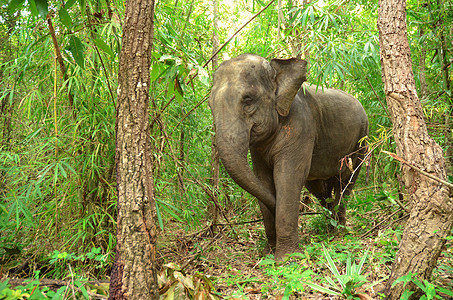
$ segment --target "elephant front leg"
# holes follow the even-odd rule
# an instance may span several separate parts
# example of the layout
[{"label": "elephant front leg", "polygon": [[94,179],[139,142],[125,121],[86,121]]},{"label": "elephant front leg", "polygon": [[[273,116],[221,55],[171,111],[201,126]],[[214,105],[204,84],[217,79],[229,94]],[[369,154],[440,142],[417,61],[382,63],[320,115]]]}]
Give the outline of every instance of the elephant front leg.
[{"label": "elephant front leg", "polygon": [[[266,236],[268,241],[263,252],[264,255],[271,253],[274,253],[276,245],[276,239],[275,214],[275,210],[271,211],[265,204],[258,199],[263,219],[265,230]],[[253,163],[253,168],[255,174],[266,189],[267,188],[273,195],[275,199],[275,188],[272,171],[271,169],[257,152],[251,149],[251,155]]]},{"label": "elephant front leg", "polygon": [[285,255],[297,251],[299,239],[298,228],[299,204],[301,190],[307,174],[308,174],[308,170],[295,170],[294,166],[286,168],[283,165],[282,169],[276,169],[274,173],[274,178],[276,186],[276,196],[277,200],[276,205],[276,231],[277,235],[276,242],[276,248],[275,255],[276,259],[280,259]]},{"label": "elephant front leg", "polygon": [[259,202],[261,211],[262,212],[264,224],[266,235],[268,241],[263,251],[263,255],[264,255],[275,252],[276,244],[276,239],[277,233],[276,235],[275,218],[275,212],[271,212],[262,202]]}]

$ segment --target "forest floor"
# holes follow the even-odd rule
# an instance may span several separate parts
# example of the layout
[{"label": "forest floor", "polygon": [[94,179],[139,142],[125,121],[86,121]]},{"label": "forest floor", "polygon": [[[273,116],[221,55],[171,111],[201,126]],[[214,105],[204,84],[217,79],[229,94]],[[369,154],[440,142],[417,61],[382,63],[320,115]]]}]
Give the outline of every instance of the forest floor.
[{"label": "forest floor", "polygon": [[[338,278],[329,271],[327,255],[332,258],[340,274],[344,274],[349,256],[353,264],[358,264],[365,256],[362,277],[356,276],[354,284],[361,300],[378,299],[386,280],[389,275],[407,215],[396,205],[382,205],[377,208],[375,202],[364,210],[356,205],[348,210],[348,222],[346,227],[333,233],[326,233],[326,217],[320,214],[300,215],[299,220],[299,252],[282,262],[276,263],[271,256],[264,256],[263,252],[266,242],[263,224],[259,212],[244,206],[240,212],[233,210],[222,218],[223,225],[218,225],[212,235],[207,224],[198,226],[198,231],[188,231],[185,222],[168,221],[158,237],[157,256],[160,271],[159,280],[161,299],[340,299],[340,297],[317,292],[306,283],[328,286],[327,278],[336,283]],[[453,291],[453,240],[449,240],[440,258],[428,287],[434,290],[438,287]],[[88,284],[92,276],[86,276],[87,290],[95,296],[88,299],[106,299],[108,294],[108,277],[98,283],[92,282],[89,289]],[[11,278],[10,283],[13,287],[22,284],[24,272],[2,271]],[[62,276],[61,280],[51,280],[55,291],[61,286],[68,285],[73,292],[77,289],[72,278],[72,283],[67,281],[68,276]],[[441,299],[453,300],[446,295],[436,290]],[[317,203],[312,212],[323,211]],[[37,284],[50,286],[41,280]],[[108,276],[109,271],[102,273]],[[0,283],[6,279],[1,277]]]},{"label": "forest floor", "polygon": [[[166,241],[159,251],[159,260],[164,266],[160,279],[168,284],[161,292],[168,292],[169,282],[175,287],[170,293],[177,293],[177,283],[187,291],[192,289],[193,294],[200,293],[199,288],[193,287],[199,279],[196,274],[206,276],[209,287],[203,293],[210,293],[224,299],[282,299],[286,289],[289,299],[340,299],[339,297],[317,292],[301,282],[302,280],[326,286],[325,276],[337,280],[329,271],[325,264],[326,260],[322,251],[322,244],[324,244],[334,259],[340,274],[344,274],[346,257],[351,253],[357,264],[367,250],[368,255],[362,273],[367,281],[355,290],[362,299],[378,299],[384,287],[385,281],[391,270],[391,262],[396,251],[401,232],[377,227],[374,231],[368,233],[369,228],[363,228],[363,232],[355,232],[351,230],[344,230],[336,234],[315,236],[313,226],[306,226],[307,222],[316,222],[321,216],[314,217],[300,216],[300,255],[277,264],[271,258],[261,255],[265,244],[263,222],[251,222],[243,224],[225,225],[217,228],[216,234],[213,238],[206,234],[206,229],[189,235],[182,230],[168,230],[160,238]],[[438,261],[438,267],[433,274],[434,284],[453,290],[453,252],[450,245]],[[169,274],[178,271],[178,276]]]}]

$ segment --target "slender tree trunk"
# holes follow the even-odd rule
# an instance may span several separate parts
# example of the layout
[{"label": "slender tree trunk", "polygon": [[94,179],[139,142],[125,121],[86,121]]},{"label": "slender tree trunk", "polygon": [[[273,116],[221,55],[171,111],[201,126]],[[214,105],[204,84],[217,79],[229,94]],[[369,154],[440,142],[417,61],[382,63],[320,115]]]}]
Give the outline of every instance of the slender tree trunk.
[{"label": "slender tree trunk", "polygon": [[[215,133],[213,133],[211,141],[211,184],[213,191],[213,201],[210,206],[210,210],[212,218],[212,224],[210,230],[213,235],[216,230],[216,226],[219,214],[218,208],[216,204],[218,203],[219,179],[219,172],[220,164],[218,150],[216,146],[216,140]],[[212,42],[213,46],[212,53],[215,54],[220,46],[219,43],[218,31],[219,27],[218,20],[218,0],[213,0],[213,31]],[[217,67],[218,63],[218,58],[216,54],[212,60],[212,66],[214,71]]]},{"label": "slender tree trunk", "polygon": [[[445,180],[446,176],[446,166],[442,150],[428,134],[421,105],[417,95],[410,56],[410,50],[407,38],[405,0],[379,0],[378,25],[380,40],[380,51],[382,75],[387,102],[392,119],[394,136],[397,147],[397,154],[411,164],[428,173]],[[393,282],[398,278],[411,272],[421,279],[430,279],[434,267],[445,243],[445,238],[449,234],[453,221],[453,201],[446,186],[423,175],[415,170],[403,164],[402,171],[402,178],[409,196],[411,210],[395,260],[393,264],[391,275],[386,285],[385,292],[389,299],[400,299],[404,290],[415,291],[411,299],[415,299],[421,295],[414,284],[410,283],[403,288],[402,282],[392,287]]]},{"label": "slender tree trunk", "polygon": [[157,234],[157,228],[154,221],[155,208],[152,173],[152,160],[149,117],[149,95],[151,54],[153,39],[153,23],[154,1],[144,0],[127,0],[125,6],[125,20],[123,31],[122,49],[119,57],[118,97],[116,127],[116,153],[118,204],[118,220],[116,258],[110,281],[110,299],[159,299],[156,268],[156,251],[155,246]]},{"label": "slender tree trunk", "polygon": [[[68,79],[68,77],[64,63],[61,53],[59,45],[57,41],[56,35],[52,22],[51,15],[50,13],[47,17],[47,21],[49,30],[51,35],[55,50],[56,58],[59,64],[61,73],[62,73],[65,83]],[[69,105],[72,112],[74,114],[74,103],[72,94],[70,90],[68,88],[68,95]]]},{"label": "slender tree trunk", "polygon": [[[425,44],[424,42],[421,46],[419,62],[419,66],[420,70],[419,69],[420,87],[420,95],[422,99],[428,96],[428,86],[426,80],[426,75],[425,77],[426,71],[425,65],[426,63],[426,51]],[[424,30],[420,24],[419,33],[421,38],[424,34]]]}]

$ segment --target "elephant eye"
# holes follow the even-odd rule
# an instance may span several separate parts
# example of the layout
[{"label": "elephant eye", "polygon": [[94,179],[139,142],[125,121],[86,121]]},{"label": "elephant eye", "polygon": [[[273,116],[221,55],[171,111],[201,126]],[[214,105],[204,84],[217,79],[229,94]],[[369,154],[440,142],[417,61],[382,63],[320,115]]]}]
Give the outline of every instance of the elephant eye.
[{"label": "elephant eye", "polygon": [[244,112],[247,114],[253,114],[255,111],[257,107],[255,104],[256,104],[256,102],[255,98],[249,96],[245,96],[242,100]]},{"label": "elephant eye", "polygon": [[244,106],[249,106],[253,104],[254,103],[254,99],[253,98],[249,96],[245,96],[243,99],[243,102]]}]

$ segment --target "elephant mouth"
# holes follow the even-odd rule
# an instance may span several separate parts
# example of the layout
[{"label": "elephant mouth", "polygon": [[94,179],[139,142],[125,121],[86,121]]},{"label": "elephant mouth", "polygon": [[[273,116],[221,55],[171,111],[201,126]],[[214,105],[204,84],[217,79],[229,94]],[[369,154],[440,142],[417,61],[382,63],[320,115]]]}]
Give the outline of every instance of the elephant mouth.
[{"label": "elephant mouth", "polygon": [[250,131],[249,146],[254,146],[262,142],[267,140],[273,134],[264,126],[254,125],[251,129]]},{"label": "elephant mouth", "polygon": [[249,145],[252,146],[256,143],[258,138],[257,139],[258,134],[255,128],[255,126],[253,126],[250,131],[250,134]]}]

